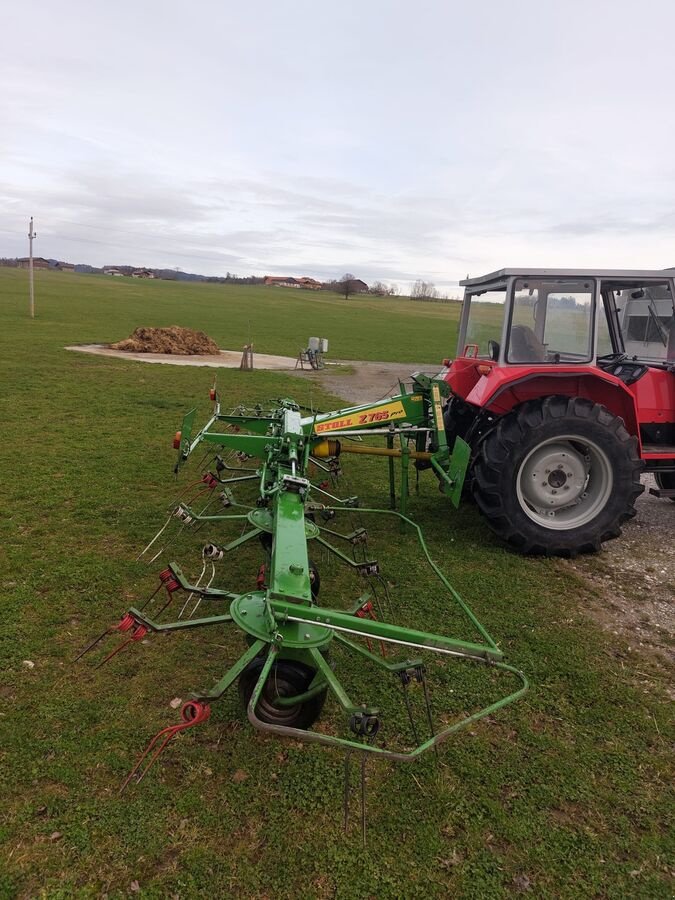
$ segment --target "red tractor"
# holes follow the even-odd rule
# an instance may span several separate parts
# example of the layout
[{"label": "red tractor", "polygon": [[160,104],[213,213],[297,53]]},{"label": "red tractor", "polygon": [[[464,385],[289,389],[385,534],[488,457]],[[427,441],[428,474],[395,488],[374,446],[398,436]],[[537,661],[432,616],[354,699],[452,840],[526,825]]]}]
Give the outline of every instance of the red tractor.
[{"label": "red tractor", "polygon": [[620,535],[622,523],[635,514],[634,503],[643,489],[640,478],[643,470],[655,474],[658,496],[675,497],[675,271],[505,269],[477,278],[467,278],[459,332],[458,359],[445,361],[444,377],[452,392],[444,413],[449,446],[460,436],[472,447],[468,484],[481,513],[495,532],[521,552],[568,556],[599,549],[602,542]]}]

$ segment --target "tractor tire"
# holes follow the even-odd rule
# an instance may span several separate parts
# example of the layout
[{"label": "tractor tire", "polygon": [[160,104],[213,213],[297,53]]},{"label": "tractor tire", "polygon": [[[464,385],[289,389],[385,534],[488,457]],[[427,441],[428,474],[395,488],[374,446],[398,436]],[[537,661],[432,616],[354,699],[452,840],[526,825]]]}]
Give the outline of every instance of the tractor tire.
[{"label": "tractor tire", "polygon": [[639,477],[644,465],[639,456],[636,438],[629,434],[622,420],[601,405],[579,397],[552,396],[539,400],[529,401],[501,419],[481,443],[474,467],[473,492],[480,511],[494,532],[523,554],[573,557],[580,553],[598,551],[602,542],[619,536],[622,523],[635,515],[634,502],[643,490]]},{"label": "tractor tire", "polygon": [[315,563],[310,559],[308,560],[309,568],[310,583],[312,599],[316,600],[319,596],[321,585],[321,579],[319,570]]},{"label": "tractor tire", "polygon": [[[655,473],[654,475],[658,488],[665,490],[675,490],[675,472],[663,472],[661,473]],[[675,502],[675,497],[670,497],[671,501]]]},{"label": "tractor tire", "polygon": [[[275,697],[289,697],[306,692],[317,672],[311,667],[299,662],[288,660],[278,660],[271,669],[256,709],[256,715],[265,723],[303,729],[308,729],[319,717],[327,697],[327,689],[305,701],[292,706],[282,707],[275,704]],[[244,670],[239,678],[239,694],[246,709],[265,662],[265,657],[256,657]]]}]

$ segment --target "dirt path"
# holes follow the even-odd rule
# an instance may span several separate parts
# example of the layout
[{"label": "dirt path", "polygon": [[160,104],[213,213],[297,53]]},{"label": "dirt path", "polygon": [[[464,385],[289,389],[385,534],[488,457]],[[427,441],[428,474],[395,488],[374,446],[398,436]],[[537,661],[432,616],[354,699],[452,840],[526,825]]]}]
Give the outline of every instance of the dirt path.
[{"label": "dirt path", "polygon": [[644,475],[645,491],[636,503],[637,515],[624,526],[622,536],[605,544],[601,553],[561,562],[572,567],[593,588],[585,605],[591,617],[604,629],[627,638],[632,651],[656,652],[672,661],[675,623],[675,502],[650,495],[649,490],[655,483],[652,475]]},{"label": "dirt path", "polygon": [[[254,353],[254,368],[281,371],[314,381],[327,391],[343,398],[351,404],[367,403],[397,391],[398,380],[408,378],[413,371],[425,371],[434,375],[440,367],[433,364],[404,364],[381,362],[338,360],[331,361],[324,369],[317,371],[310,369],[296,369],[296,359],[292,357]],[[223,350],[217,355],[199,355],[181,356],[157,353],[141,353],[116,350],[101,344],[67,346],[67,350],[126,360],[132,360],[146,363],[219,368],[239,368],[242,356],[241,351]]]},{"label": "dirt path", "polygon": [[[106,345],[97,344],[67,346],[67,350],[126,360],[131,360],[154,364],[164,364],[186,366],[225,368],[239,368],[242,358],[242,351],[221,350],[218,355],[199,355],[181,356],[162,353],[144,353],[116,350]],[[259,368],[275,370],[287,370],[292,369],[295,363],[295,359],[283,356],[256,354],[253,361],[258,363]]]},{"label": "dirt path", "polygon": [[293,373],[313,380],[325,390],[342,398],[350,404],[364,404],[398,392],[398,380],[407,380],[413,372],[420,371],[435,375],[440,369],[439,365],[423,364],[352,361],[335,361],[347,367],[352,371],[325,369],[317,372],[309,371]]}]

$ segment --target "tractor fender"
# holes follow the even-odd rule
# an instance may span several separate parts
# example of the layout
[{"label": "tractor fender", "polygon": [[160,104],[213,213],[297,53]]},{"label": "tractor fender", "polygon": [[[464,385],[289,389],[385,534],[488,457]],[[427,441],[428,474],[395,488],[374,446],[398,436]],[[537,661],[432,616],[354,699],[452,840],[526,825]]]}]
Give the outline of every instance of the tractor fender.
[{"label": "tractor fender", "polygon": [[638,414],[635,397],[621,380],[610,374],[599,369],[585,370],[569,367],[553,372],[549,370],[533,372],[530,367],[524,372],[513,369],[493,368],[489,375],[481,377],[464,400],[500,417],[526,401],[552,395],[584,398],[603,405],[615,415],[622,418],[629,433],[636,436],[641,447]]}]

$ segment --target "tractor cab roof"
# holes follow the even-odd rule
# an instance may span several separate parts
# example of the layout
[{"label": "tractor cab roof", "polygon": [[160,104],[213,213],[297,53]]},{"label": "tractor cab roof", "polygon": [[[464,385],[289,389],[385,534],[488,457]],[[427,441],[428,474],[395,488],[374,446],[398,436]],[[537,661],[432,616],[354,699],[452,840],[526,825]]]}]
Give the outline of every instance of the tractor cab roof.
[{"label": "tractor cab roof", "polygon": [[463,279],[458,283],[464,287],[489,289],[496,284],[502,284],[509,277],[536,278],[559,278],[563,279],[585,277],[601,278],[605,280],[628,281],[634,280],[645,281],[650,280],[663,281],[664,277],[673,277],[674,269],[656,270],[606,269],[532,268],[505,268],[481,276]]}]

